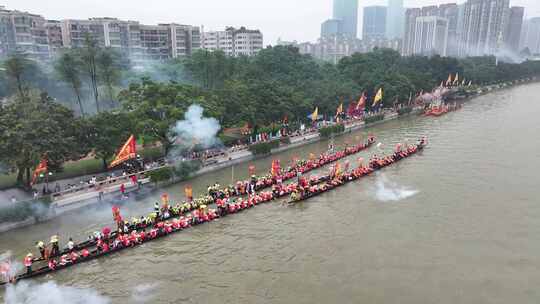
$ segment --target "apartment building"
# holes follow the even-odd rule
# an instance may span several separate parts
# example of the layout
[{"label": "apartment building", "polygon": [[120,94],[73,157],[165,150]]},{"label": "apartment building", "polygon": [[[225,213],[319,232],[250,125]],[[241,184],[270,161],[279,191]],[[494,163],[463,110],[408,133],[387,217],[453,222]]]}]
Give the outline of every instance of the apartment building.
[{"label": "apartment building", "polygon": [[46,23],[46,19],[39,15],[13,10],[8,10],[0,5],[0,56],[8,54],[12,52],[20,52],[26,54],[29,58],[36,59],[48,59],[51,55],[47,33]]},{"label": "apartment building", "polygon": [[462,29],[460,33],[458,55],[461,56],[480,56],[488,54],[496,54],[504,45],[504,37],[507,27],[509,19],[509,0],[468,0],[463,7]]},{"label": "apartment building", "polygon": [[415,40],[413,48],[413,53],[416,54],[428,56],[435,55],[446,56],[448,39],[448,19],[437,16],[416,17],[415,36]]},{"label": "apartment building", "polygon": [[[89,37],[101,47],[116,49],[118,52],[136,62],[148,60],[163,60],[190,55],[193,51],[201,48],[201,31],[199,27],[174,23],[167,24],[149,25],[141,24],[137,21],[127,21],[114,18],[91,18],[86,20],[68,19],[59,21],[53,20],[47,20],[40,16],[24,12],[8,10],[0,6],[0,56],[6,55],[12,52],[25,52],[30,58],[39,59],[49,59],[62,48],[76,48],[85,46],[85,40]],[[251,32],[243,28],[234,32],[237,46],[236,53],[251,52],[259,45],[254,43],[258,41]],[[262,45],[262,35],[259,43]]]},{"label": "apartment building", "polygon": [[213,31],[203,32],[202,37],[202,48],[208,50],[221,50],[226,54],[230,56],[252,56],[259,52],[263,47],[263,34],[258,30],[251,30],[244,27],[237,29],[233,27],[228,27],[223,31]]},{"label": "apartment building", "polygon": [[[458,53],[458,38],[457,40],[459,9],[457,4],[452,3],[448,4],[442,4],[439,6],[427,6],[420,8],[410,8],[405,11],[405,32],[402,52],[403,56],[418,55],[438,54],[442,56],[456,56]],[[426,39],[430,40],[436,44],[431,46],[432,51],[426,51]],[[443,34],[444,30],[448,32]],[[444,49],[440,48],[444,46]]]}]

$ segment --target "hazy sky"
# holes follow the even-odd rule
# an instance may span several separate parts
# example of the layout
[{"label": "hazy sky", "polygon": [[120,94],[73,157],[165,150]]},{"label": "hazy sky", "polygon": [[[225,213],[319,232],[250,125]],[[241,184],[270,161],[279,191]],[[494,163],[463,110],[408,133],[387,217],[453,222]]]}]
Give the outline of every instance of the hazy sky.
[{"label": "hazy sky", "polygon": [[[331,17],[332,11],[332,0],[0,0],[0,5],[4,5],[8,9],[16,9],[40,14],[49,19],[86,19],[90,17],[115,17],[128,20],[135,20],[148,24],[173,22],[196,25],[204,25],[206,29],[217,30],[222,29],[226,26],[239,26],[244,25],[251,28],[258,28],[264,33],[264,44],[274,44],[280,36],[283,40],[314,41],[319,37],[321,22]],[[540,16],[540,0],[511,0],[511,5],[526,6],[526,16],[531,17]],[[457,1],[429,0],[405,0],[405,7],[415,7]],[[362,7],[372,5],[386,5],[387,0],[359,0],[359,33],[361,33]],[[457,0],[459,4],[466,0]]]}]

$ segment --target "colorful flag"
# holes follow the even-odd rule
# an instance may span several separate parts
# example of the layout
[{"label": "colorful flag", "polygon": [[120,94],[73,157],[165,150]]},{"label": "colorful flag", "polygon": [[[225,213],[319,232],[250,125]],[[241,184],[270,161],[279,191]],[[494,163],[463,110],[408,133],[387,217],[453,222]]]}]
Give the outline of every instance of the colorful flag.
[{"label": "colorful flag", "polygon": [[448,78],[446,82],[446,86],[450,86],[452,83],[452,74],[449,74]]},{"label": "colorful flag", "polygon": [[383,98],[383,92],[382,88],[380,88],[377,93],[374,99],[374,101],[372,105],[372,107],[374,107],[380,103],[380,102]]},{"label": "colorful flag", "polygon": [[350,102],[347,108],[347,113],[346,111],[347,116],[351,117],[355,115],[356,111],[356,104],[353,100],[351,103]]},{"label": "colorful flag", "polygon": [[123,146],[109,166],[109,168],[112,168],[130,159],[136,158],[136,143],[135,136],[131,135]]},{"label": "colorful flag", "polygon": [[360,98],[356,107],[357,112],[358,111],[362,111],[363,112],[365,108],[366,104],[366,97],[365,92],[362,92],[362,94]]},{"label": "colorful flag", "polygon": [[280,161],[278,160],[274,160],[272,161],[271,172],[272,176],[276,176],[280,174]]},{"label": "colorful flag", "polygon": [[44,156],[36,168],[33,173],[32,181],[31,181],[30,185],[33,185],[37,179],[37,177],[41,174],[46,173],[48,170],[47,162],[47,158]]},{"label": "colorful flag", "polygon": [[336,117],[337,117],[341,114],[343,114],[343,103],[340,103],[340,104],[337,109],[336,112]]},{"label": "colorful flag", "polygon": [[318,107],[316,107],[313,113],[312,113],[310,117],[312,120],[314,122],[318,120]]},{"label": "colorful flag", "polygon": [[339,177],[342,173],[341,165],[338,160],[338,163],[337,161],[333,168],[331,176],[332,175],[334,177]]},{"label": "colorful flag", "polygon": [[186,186],[184,190],[186,198],[187,198],[188,202],[191,202],[193,199],[193,192],[192,187],[193,186],[189,185],[187,186]]}]

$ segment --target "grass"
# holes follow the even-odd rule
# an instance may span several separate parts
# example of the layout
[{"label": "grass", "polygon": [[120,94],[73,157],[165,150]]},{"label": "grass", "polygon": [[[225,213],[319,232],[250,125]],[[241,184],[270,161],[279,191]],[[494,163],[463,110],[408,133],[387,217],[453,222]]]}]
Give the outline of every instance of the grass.
[{"label": "grass", "polygon": [[[103,167],[102,160],[100,159],[89,158],[77,161],[65,163],[63,172],[54,173],[52,177],[49,178],[49,182],[53,182],[57,180],[72,178],[85,175],[101,173],[104,172]],[[11,174],[0,174],[0,190],[3,190],[15,187],[16,183],[16,172]],[[148,147],[140,151],[142,158],[154,160],[163,156],[160,147]]]}]

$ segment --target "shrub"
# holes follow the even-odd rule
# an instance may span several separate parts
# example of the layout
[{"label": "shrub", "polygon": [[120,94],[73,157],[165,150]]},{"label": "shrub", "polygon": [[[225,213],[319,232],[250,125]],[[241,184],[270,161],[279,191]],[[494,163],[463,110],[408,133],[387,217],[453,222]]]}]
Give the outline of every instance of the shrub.
[{"label": "shrub", "polygon": [[336,124],[336,125],[324,127],[320,128],[319,131],[320,136],[325,138],[329,137],[333,134],[337,134],[341,133],[345,131],[345,126],[342,124]]},{"label": "shrub", "polygon": [[163,181],[167,181],[171,179],[173,175],[173,169],[169,167],[163,167],[146,173],[146,174],[150,179],[150,181],[156,183],[156,184]]},{"label": "shrub", "polygon": [[38,218],[46,215],[49,211],[49,204],[45,202],[39,201],[27,201],[23,202],[20,202],[4,208],[0,208],[0,223],[9,222],[13,222],[22,221],[28,219],[32,217]]},{"label": "shrub", "polygon": [[195,160],[193,161],[188,161],[182,162],[174,168],[174,173],[180,180],[184,180],[190,177],[192,173],[196,172],[200,169],[202,164],[199,160]]},{"label": "shrub", "polygon": [[412,111],[412,107],[410,106],[406,107],[405,107],[398,109],[398,114],[399,116],[408,114]]},{"label": "shrub", "polygon": [[383,120],[384,118],[384,114],[376,114],[378,115],[371,116],[364,119],[364,121],[367,125],[368,124]]},{"label": "shrub", "polygon": [[249,151],[251,152],[255,155],[261,155],[268,154],[270,153],[272,149],[279,147],[279,140],[271,140],[273,141],[259,143],[255,144],[249,146]]}]

